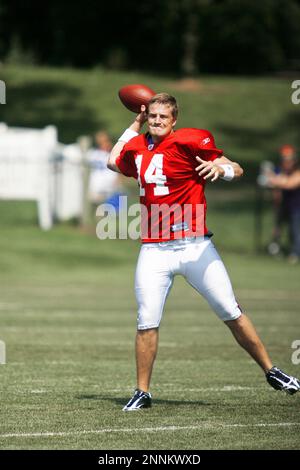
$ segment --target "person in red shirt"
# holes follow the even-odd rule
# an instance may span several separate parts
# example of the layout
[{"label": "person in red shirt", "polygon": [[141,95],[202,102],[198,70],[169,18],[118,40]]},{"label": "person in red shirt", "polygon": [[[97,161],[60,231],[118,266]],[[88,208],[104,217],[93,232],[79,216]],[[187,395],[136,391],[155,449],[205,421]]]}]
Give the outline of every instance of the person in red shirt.
[{"label": "person in red shirt", "polygon": [[[142,245],[136,269],[135,289],[138,306],[138,323],[136,339],[137,387],[133,396],[124,407],[123,411],[131,411],[151,407],[152,399],[149,389],[152,371],[158,348],[159,327],[166,299],[172,286],[175,275],[180,274],[205,298],[218,316],[230,329],[237,342],[244,348],[263,370],[270,385],[274,388],[292,394],[300,390],[300,381],[286,374],[272,364],[271,360],[251,321],[241,310],[235,298],[229,277],[222,261],[211,240],[211,235],[206,226],[206,202],[204,192],[206,182],[213,182],[221,178],[228,181],[242,177],[243,171],[239,164],[225,157],[222,150],[216,147],[212,134],[206,130],[192,128],[175,130],[178,109],[176,99],[165,93],[159,93],[152,98],[147,109],[142,105],[140,113],[114,146],[108,160],[108,168],[138,180],[140,191]],[[144,134],[138,134],[147,120],[148,132]]]}]

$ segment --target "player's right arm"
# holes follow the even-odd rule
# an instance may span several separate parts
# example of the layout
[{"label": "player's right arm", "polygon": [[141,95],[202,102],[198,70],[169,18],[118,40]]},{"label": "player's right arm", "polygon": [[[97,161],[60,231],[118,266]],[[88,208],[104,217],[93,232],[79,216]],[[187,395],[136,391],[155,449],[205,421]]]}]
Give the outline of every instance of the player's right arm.
[{"label": "player's right arm", "polygon": [[143,104],[141,107],[141,113],[137,115],[135,120],[124,133],[120,138],[113,148],[108,159],[107,166],[110,170],[122,173],[116,163],[117,158],[119,157],[126,143],[130,140],[130,136],[133,137],[139,134],[147,118],[146,108]]},{"label": "player's right arm", "polygon": [[107,167],[111,170],[116,172],[121,173],[121,172],[116,164],[116,159],[117,159],[126,143],[125,141],[118,141],[114,146],[111,152],[107,163]]}]

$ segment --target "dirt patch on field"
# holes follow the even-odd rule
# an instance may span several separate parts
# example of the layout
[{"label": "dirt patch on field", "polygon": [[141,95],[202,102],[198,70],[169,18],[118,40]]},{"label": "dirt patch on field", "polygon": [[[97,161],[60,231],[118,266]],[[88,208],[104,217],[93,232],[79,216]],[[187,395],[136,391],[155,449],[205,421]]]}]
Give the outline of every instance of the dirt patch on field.
[{"label": "dirt patch on field", "polygon": [[168,83],[168,86],[174,90],[174,91],[196,93],[202,94],[205,93],[225,93],[229,91],[228,86],[221,84],[210,84],[209,82],[203,83],[200,79],[190,78],[182,78],[182,79],[174,81]]},{"label": "dirt patch on field", "polygon": [[184,78],[179,80],[175,81],[169,83],[169,86],[173,88],[174,90],[178,91],[197,92],[202,91],[204,87],[200,80],[195,79],[191,78]]}]

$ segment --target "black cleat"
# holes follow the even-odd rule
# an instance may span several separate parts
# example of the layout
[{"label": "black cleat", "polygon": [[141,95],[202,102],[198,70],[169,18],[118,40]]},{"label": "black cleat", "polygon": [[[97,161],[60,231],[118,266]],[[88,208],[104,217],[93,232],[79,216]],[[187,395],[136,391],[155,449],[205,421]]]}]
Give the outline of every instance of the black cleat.
[{"label": "black cleat", "polygon": [[138,389],[137,389],[134,394],[133,396],[125,406],[124,405],[123,411],[135,411],[144,408],[150,408],[152,404],[151,394]]},{"label": "black cleat", "polygon": [[274,366],[266,373],[267,382],[276,390],[284,391],[288,394],[292,395],[296,393],[296,392],[300,390],[300,381],[296,378],[288,375],[278,368]]}]

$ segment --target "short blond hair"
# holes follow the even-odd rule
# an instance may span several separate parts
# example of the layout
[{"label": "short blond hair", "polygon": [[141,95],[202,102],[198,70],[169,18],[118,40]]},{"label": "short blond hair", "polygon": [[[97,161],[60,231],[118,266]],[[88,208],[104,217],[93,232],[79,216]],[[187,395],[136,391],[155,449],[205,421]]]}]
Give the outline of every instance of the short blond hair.
[{"label": "short blond hair", "polygon": [[169,105],[171,108],[172,115],[174,119],[176,119],[178,115],[178,105],[175,97],[172,96],[167,93],[158,93],[152,97],[148,104],[148,108],[149,110],[149,106],[156,103],[160,104]]}]

